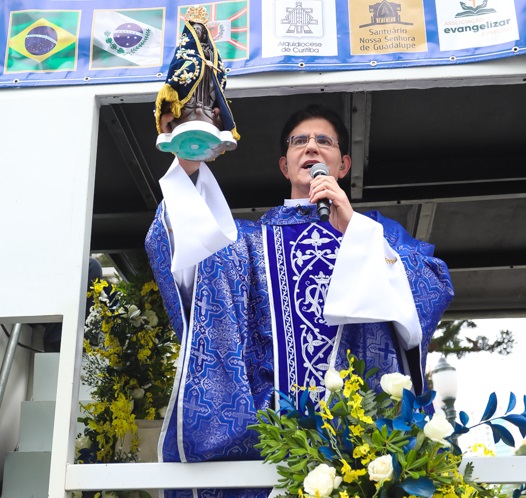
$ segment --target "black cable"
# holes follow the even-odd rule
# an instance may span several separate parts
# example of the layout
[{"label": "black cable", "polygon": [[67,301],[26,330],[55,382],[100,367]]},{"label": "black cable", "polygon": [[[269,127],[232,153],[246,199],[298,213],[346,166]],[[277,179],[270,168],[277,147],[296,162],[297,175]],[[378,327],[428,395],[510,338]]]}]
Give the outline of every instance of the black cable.
[{"label": "black cable", "polygon": [[[17,341],[17,345],[23,348],[33,352],[40,353],[44,353],[45,351],[34,348],[30,346],[28,346]],[[4,324],[0,324],[6,336],[9,338],[11,337]]]}]

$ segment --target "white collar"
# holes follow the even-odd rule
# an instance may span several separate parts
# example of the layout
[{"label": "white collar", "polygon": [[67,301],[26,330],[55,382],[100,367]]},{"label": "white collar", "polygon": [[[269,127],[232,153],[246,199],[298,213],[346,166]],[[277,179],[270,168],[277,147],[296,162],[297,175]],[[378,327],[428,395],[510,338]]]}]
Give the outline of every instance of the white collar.
[{"label": "white collar", "polygon": [[284,202],[284,206],[289,207],[295,207],[299,205],[304,206],[308,205],[312,205],[312,203],[310,203],[308,198],[301,198],[299,199],[285,199]]}]

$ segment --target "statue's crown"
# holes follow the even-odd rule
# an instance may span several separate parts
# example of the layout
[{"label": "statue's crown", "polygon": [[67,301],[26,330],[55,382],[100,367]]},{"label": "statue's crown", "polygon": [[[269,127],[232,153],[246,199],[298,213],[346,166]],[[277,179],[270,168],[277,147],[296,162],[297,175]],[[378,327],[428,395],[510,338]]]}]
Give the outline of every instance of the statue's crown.
[{"label": "statue's crown", "polygon": [[197,6],[189,7],[185,15],[185,21],[196,22],[205,25],[209,21],[209,16],[207,11],[205,7],[201,5],[202,6]]}]

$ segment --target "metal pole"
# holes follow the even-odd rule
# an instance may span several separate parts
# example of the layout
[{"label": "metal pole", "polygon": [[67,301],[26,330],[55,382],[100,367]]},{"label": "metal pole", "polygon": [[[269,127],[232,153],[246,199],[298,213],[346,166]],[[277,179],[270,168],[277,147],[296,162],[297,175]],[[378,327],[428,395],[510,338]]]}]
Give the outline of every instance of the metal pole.
[{"label": "metal pole", "polygon": [[[455,428],[456,420],[456,411],[454,406],[456,399],[454,398],[447,398],[442,400],[443,402],[443,407],[445,414],[446,418],[453,428]],[[454,444],[458,445],[458,436],[455,435],[450,438]]]},{"label": "metal pole", "polygon": [[13,327],[11,333],[3,360],[2,365],[0,372],[0,407],[1,407],[9,376],[12,365],[14,358],[22,326],[22,323],[16,323]]}]

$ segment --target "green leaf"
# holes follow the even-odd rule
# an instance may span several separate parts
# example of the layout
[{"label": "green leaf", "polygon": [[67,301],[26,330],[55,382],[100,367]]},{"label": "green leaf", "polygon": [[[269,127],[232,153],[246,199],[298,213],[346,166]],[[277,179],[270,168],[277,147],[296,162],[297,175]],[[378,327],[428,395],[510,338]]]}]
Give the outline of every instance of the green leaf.
[{"label": "green leaf", "polygon": [[420,468],[418,467],[423,467],[429,461],[429,457],[427,455],[417,460],[412,463],[411,468],[416,469]]},{"label": "green leaf", "polygon": [[268,458],[273,463],[278,463],[284,460],[288,453],[288,449],[284,448]]},{"label": "green leaf", "polygon": [[357,374],[361,377],[363,378],[363,376],[365,369],[365,362],[362,360],[355,357],[355,361],[353,363],[354,369],[356,373]]},{"label": "green leaf", "polygon": [[308,451],[309,454],[312,458],[317,460],[319,457],[319,453],[317,449],[313,447],[310,447]]},{"label": "green leaf", "polygon": [[306,449],[302,448],[292,448],[290,451],[291,454],[297,456],[302,456],[307,454],[308,452]]},{"label": "green leaf", "polygon": [[298,482],[302,484],[305,476],[301,474],[294,474],[292,477],[293,480]]},{"label": "green leaf", "polygon": [[414,449],[416,451],[420,450],[420,449],[426,438],[424,433],[423,431],[419,431],[416,435],[416,443]]},{"label": "green leaf", "polygon": [[407,453],[406,458],[407,466],[410,467],[414,460],[416,456],[416,452],[413,450],[411,450]]},{"label": "green leaf", "polygon": [[294,441],[295,441],[299,444],[305,448],[307,448],[310,446],[306,436],[305,432],[301,431],[302,430],[297,430],[292,437]]},{"label": "green leaf", "polygon": [[307,465],[309,461],[308,459],[301,459],[299,462],[291,466],[289,462],[289,466],[291,470],[292,471],[296,473],[304,469]]},{"label": "green leaf", "polygon": [[474,467],[473,462],[467,462],[464,473],[464,476],[465,480],[471,480],[473,475]]},{"label": "green leaf", "polygon": [[[381,431],[375,430],[372,434],[372,440],[375,447],[381,447],[385,444],[385,439],[384,435],[379,432]],[[382,433],[383,431],[384,427],[383,429],[382,427]],[[384,431],[387,432],[387,430]]]},{"label": "green leaf", "polygon": [[364,379],[366,380],[373,376],[374,375],[378,372],[380,371],[379,367],[375,367],[366,372]]}]

